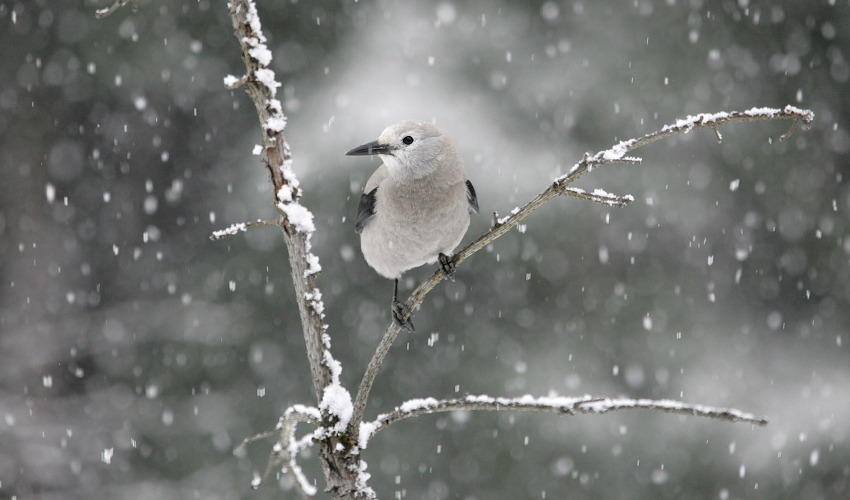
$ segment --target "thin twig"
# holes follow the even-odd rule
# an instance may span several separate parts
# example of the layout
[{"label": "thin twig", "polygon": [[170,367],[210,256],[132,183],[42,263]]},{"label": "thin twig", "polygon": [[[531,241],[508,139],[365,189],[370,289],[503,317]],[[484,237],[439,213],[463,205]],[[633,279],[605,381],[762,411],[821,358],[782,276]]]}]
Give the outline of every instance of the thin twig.
[{"label": "thin twig", "polygon": [[280,432],[276,429],[273,430],[265,431],[243,439],[241,443],[233,450],[233,454],[237,456],[242,456],[245,452],[248,445],[258,441],[266,439]]},{"label": "thin twig", "polygon": [[[498,219],[492,228],[454,255],[452,259],[457,267],[474,254],[505,234],[545,203],[558,196],[568,194],[565,188],[596,167],[611,163],[633,163],[639,160],[625,155],[631,151],[668,137],[687,133],[694,129],[718,127],[735,123],[785,119],[791,119],[801,122],[804,130],[810,127],[814,117],[813,111],[797,108],[789,105],[781,109],[767,108],[755,108],[742,112],[738,111],[690,116],[641,137],[620,142],[611,148],[592,155],[587,154],[564,175],[558,178],[545,190],[505,219]],[[349,428],[349,433],[356,433],[362,419],[372,385],[385,357],[400,331],[399,326],[393,321],[386,330],[374,354],[360,383]],[[408,310],[412,311],[423,302],[428,293],[445,278],[445,274],[439,269],[415,289],[406,302]]]},{"label": "thin twig", "polygon": [[790,138],[793,134],[796,128],[798,120],[794,120],[789,130],[779,138],[780,141],[784,141]]},{"label": "thin twig", "polygon": [[99,9],[95,12],[96,18],[101,19],[106,18],[119,9],[130,3],[132,4],[132,9],[134,12],[138,10],[137,0],[116,0],[113,5],[107,8]]},{"label": "thin twig", "polygon": [[[717,142],[718,144],[722,143],[722,135],[716,126],[713,128]],[[796,119],[795,122],[796,124]]]}]

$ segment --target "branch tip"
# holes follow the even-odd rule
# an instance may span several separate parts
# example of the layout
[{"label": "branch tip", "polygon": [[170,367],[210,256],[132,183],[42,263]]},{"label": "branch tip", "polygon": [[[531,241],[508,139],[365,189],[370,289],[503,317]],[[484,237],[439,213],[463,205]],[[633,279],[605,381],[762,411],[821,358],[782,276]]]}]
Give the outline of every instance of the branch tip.
[{"label": "branch tip", "polygon": [[236,234],[242,232],[258,227],[267,226],[280,226],[279,222],[275,221],[259,220],[258,221],[247,223],[237,223],[221,230],[213,231],[209,237],[210,241],[219,241]]},{"label": "branch tip", "polygon": [[115,0],[112,6],[96,10],[95,15],[97,19],[103,19],[109,16],[119,9],[123,7],[128,4],[132,4],[132,8],[133,12],[138,11],[138,7],[137,0]]},{"label": "branch tip", "polygon": [[785,141],[791,137],[796,129],[798,121],[798,119],[794,119],[791,126],[789,130],[781,136],[779,138],[780,142],[784,142]]},{"label": "branch tip", "polygon": [[248,445],[254,442],[268,438],[275,434],[279,430],[275,429],[256,434],[253,436],[243,439],[239,445],[233,450],[233,454],[237,456],[242,456],[245,452]]},{"label": "branch tip", "polygon": [[235,90],[245,85],[248,80],[248,76],[244,75],[240,77],[237,77],[233,75],[227,75],[223,80],[224,86],[230,90]]}]

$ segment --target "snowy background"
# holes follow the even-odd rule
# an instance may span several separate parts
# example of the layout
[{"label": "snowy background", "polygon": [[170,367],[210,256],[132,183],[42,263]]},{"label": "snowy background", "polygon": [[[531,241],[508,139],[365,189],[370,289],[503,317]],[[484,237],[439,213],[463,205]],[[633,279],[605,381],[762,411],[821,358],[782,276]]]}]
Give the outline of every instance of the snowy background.
[{"label": "snowy background", "polygon": [[[850,148],[850,11],[847,0],[768,2],[679,0],[502,2],[261,1],[260,11],[289,124],[287,131],[306,204],[316,214],[315,248],[335,356],[344,363],[343,383],[353,391],[387,322],[392,286],[364,264],[352,225],[360,192],[376,161],[342,156],[402,117],[435,121],[456,138],[482,206],[465,242],[487,229],[494,209],[503,215],[532,197],[582,156],[695,113],[793,104],[816,112],[814,128],[779,143],[789,121],[722,128],[722,145],[708,129],[639,150],[643,166],[607,166],[582,178],[579,187],[635,196],[629,208],[609,209],[566,198],[553,201],[527,220],[526,232],[513,231],[458,269],[457,282],[441,284],[415,316],[416,335],[402,334],[379,375],[367,419],[410,398],[485,394],[507,396],[559,394],[665,398],[738,408],[770,418],[767,428],[644,412],[589,416],[462,413],[427,416],[400,423],[375,437],[363,453],[381,498],[808,498],[847,498],[850,493],[850,259],[848,159]],[[253,445],[244,459],[231,455],[240,439],[271,427],[290,403],[315,404],[280,233],[262,228],[216,243],[208,233],[236,222],[275,217],[267,174],[251,151],[260,134],[252,104],[242,92],[225,90],[221,79],[244,70],[223,1],[164,2],[145,0],[98,22],[92,12],[108,2],[0,2],[0,381],[0,498],[294,498],[286,479],[248,491],[253,473],[264,468],[269,443]],[[432,270],[409,272],[405,294]],[[315,456],[300,461],[321,482]]]}]

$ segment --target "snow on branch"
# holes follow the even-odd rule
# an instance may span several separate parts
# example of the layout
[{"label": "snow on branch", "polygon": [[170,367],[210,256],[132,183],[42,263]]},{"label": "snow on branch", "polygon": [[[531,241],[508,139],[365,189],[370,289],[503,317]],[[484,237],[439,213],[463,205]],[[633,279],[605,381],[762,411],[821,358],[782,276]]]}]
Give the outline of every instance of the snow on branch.
[{"label": "snow on branch", "polygon": [[567,187],[563,189],[562,194],[582,199],[605,206],[614,207],[622,207],[634,201],[634,197],[630,195],[620,196],[612,194],[600,189],[595,189],[592,193],[579,188]]},{"label": "snow on branch", "polygon": [[[318,257],[311,252],[311,238],[315,228],[313,214],[299,202],[302,193],[299,182],[293,170],[290,150],[283,134],[287,121],[280,101],[274,97],[281,84],[276,79],[274,71],[269,68],[273,57],[267,46],[254,0],[232,0],[228,5],[235,35],[241,46],[246,73],[240,77],[230,75],[224,78],[224,85],[231,89],[243,87],[254,103],[262,130],[263,144],[254,148],[254,153],[265,153],[264,162],[269,172],[274,191],[275,206],[281,217],[279,224],[285,235],[292,275],[310,363],[315,394],[320,402],[327,387],[339,378],[333,376],[335,361],[330,353],[330,339],[325,335],[324,310],[321,292],[314,282],[321,269]],[[212,235],[217,238],[243,229],[238,225]]]},{"label": "snow on branch", "polygon": [[744,111],[721,112],[715,113],[703,113],[677,120],[674,124],[668,124],[658,130],[645,135],[639,138],[622,141],[611,148],[588,157],[574,166],[572,170],[562,178],[570,178],[574,175],[574,171],[581,168],[585,162],[591,169],[596,165],[608,163],[624,159],[625,154],[635,149],[674,135],[685,134],[695,129],[706,128],[714,129],[716,137],[719,143],[722,139],[717,127],[736,123],[783,119],[792,119],[793,123],[788,132],[779,137],[780,141],[787,140],[796,128],[798,122],[802,123],[803,130],[808,130],[814,118],[814,112],[788,105],[781,109],[771,108],[754,108]]},{"label": "snow on branch", "polygon": [[245,223],[235,223],[224,229],[213,231],[210,236],[210,240],[216,241],[221,240],[256,227],[271,226],[279,227],[279,223],[276,221],[270,221],[256,220],[258,221]]},{"label": "snow on branch", "polygon": [[340,384],[341,365],[331,354],[331,340],[324,322],[324,306],[321,292],[314,282],[321,268],[318,257],[311,253],[311,238],[315,228],[313,214],[299,202],[302,192],[292,167],[290,150],[283,134],[287,121],[280,101],[274,97],[280,85],[270,67],[272,53],[268,48],[254,0],[231,0],[228,5],[235,35],[240,44],[246,73],[240,77],[230,75],[224,78],[224,85],[230,89],[243,87],[254,103],[263,133],[263,145],[254,148],[254,154],[265,153],[264,159],[274,190],[275,206],[281,217],[279,225],[284,234],[316,399],[320,403],[316,414],[309,417],[322,423],[307,440],[294,441],[295,416],[304,414],[296,412],[284,417],[279,440],[270,458],[265,477],[276,467],[285,463],[288,471],[293,474],[303,493],[308,494],[315,491],[300,471],[295,460],[300,443],[319,445],[321,462],[327,486],[325,491],[337,498],[374,498],[375,494],[367,484],[366,464],[359,456],[345,453],[348,440],[343,435],[349,427],[353,409],[350,393]]},{"label": "snow on branch", "polygon": [[[781,109],[771,108],[754,108],[744,111],[723,112],[708,114],[704,113],[682,119],[641,137],[620,142],[608,149],[594,154],[587,153],[564,175],[557,178],[543,191],[522,207],[515,208],[510,215],[501,219],[494,212],[494,223],[491,229],[455,254],[451,261],[457,266],[516,226],[523,220],[547,202],[558,196],[571,196],[610,206],[623,206],[634,200],[630,195],[620,196],[597,190],[590,192],[568,186],[594,168],[613,163],[641,164],[641,158],[626,156],[629,152],[662,139],[687,133],[694,129],[712,128],[719,141],[718,127],[736,123],[770,120],[793,120],[793,125],[779,140],[787,140],[796,128],[797,121],[801,123],[803,130],[809,129],[814,118],[814,112],[788,105]],[[398,324],[393,321],[386,331],[373,356],[361,381],[354,403],[354,412],[351,422],[350,432],[354,433],[359,429],[372,385],[385,357],[400,331]],[[407,310],[412,311],[423,302],[428,293],[445,278],[445,274],[439,269],[417,287],[406,302]]]},{"label": "snow on branch", "polygon": [[360,448],[366,448],[370,439],[379,431],[401,420],[430,413],[458,411],[522,411],[565,415],[586,414],[600,414],[624,410],[653,410],[685,415],[720,419],[732,422],[742,422],[763,426],[767,424],[767,419],[735,409],[696,405],[670,400],[633,399],[621,398],[598,398],[587,395],[580,397],[535,397],[528,395],[517,398],[494,397],[483,395],[468,395],[464,397],[439,400],[431,398],[409,400],[392,412],[381,415],[374,421],[361,423],[358,441]]}]

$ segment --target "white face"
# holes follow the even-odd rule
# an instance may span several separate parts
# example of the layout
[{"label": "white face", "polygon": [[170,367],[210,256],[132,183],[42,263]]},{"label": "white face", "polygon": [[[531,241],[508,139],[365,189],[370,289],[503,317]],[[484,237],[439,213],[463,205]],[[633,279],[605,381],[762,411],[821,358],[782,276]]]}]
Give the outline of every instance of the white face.
[{"label": "white face", "polygon": [[393,175],[411,175],[416,178],[426,175],[435,169],[445,147],[448,146],[445,135],[436,127],[429,124],[406,121],[391,126],[384,130],[378,139],[378,143],[389,145],[390,153],[379,155],[384,163]]}]

